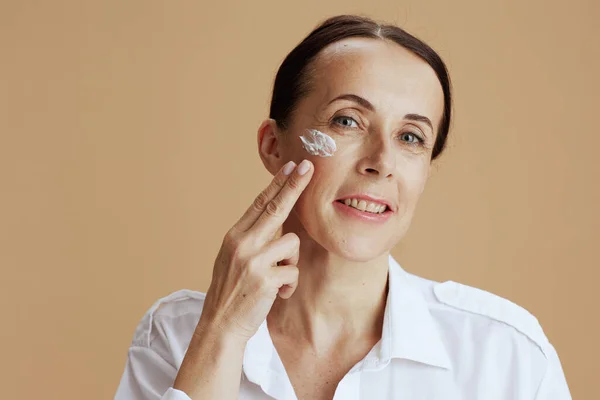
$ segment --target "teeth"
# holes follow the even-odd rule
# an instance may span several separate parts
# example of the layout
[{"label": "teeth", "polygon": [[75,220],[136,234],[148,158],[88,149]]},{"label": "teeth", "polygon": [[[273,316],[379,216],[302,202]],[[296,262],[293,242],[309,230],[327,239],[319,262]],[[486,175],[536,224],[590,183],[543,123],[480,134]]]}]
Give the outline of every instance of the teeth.
[{"label": "teeth", "polygon": [[364,200],[360,200],[356,208],[362,211],[364,211],[366,210],[367,202]]},{"label": "teeth", "polygon": [[378,214],[383,212],[386,210],[386,206],[378,203],[368,202],[364,200],[352,199],[345,199],[344,202],[347,206],[350,206],[359,210]]}]

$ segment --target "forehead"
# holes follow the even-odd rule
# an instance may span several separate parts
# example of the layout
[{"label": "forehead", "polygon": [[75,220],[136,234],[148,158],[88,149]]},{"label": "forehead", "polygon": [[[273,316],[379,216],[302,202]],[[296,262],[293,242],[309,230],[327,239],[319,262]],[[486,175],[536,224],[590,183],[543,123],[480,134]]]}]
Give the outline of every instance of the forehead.
[{"label": "forehead", "polygon": [[312,90],[318,100],[325,101],[345,93],[356,94],[370,101],[378,111],[414,112],[429,116],[436,124],[443,112],[443,91],[435,72],[426,62],[408,50],[393,42],[386,40],[359,38],[351,38],[333,43],[322,50],[314,63],[311,73]]}]

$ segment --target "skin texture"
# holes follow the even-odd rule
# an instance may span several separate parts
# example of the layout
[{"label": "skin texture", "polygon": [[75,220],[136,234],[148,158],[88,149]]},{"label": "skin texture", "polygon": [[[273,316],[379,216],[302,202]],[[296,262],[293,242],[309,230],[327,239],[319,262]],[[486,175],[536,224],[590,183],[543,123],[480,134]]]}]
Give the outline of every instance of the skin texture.
[{"label": "skin texture", "polygon": [[[286,131],[280,131],[273,120],[265,120],[258,129],[259,154],[267,170],[274,174],[290,159],[299,164],[305,157],[314,164],[314,174],[282,228],[282,233],[293,232],[300,237],[299,275],[298,286],[291,299],[276,299],[267,319],[270,333],[297,392],[316,399],[326,392],[331,393],[344,373],[365,355],[380,337],[387,292],[388,253],[405,235],[430,172],[431,155],[436,133],[443,113],[443,91],[435,73],[428,64],[409,51],[390,41],[361,38],[351,38],[332,44],[323,50],[310,68],[310,91],[298,104]],[[338,198],[357,193],[367,193],[387,200],[395,212],[384,224],[371,224],[342,215],[332,204]],[[333,157],[310,156],[302,147],[299,137],[307,129],[316,129],[329,135],[336,141],[337,149]],[[354,94],[368,100],[376,110],[370,111],[355,101],[340,100],[327,104],[341,94]],[[431,119],[433,129],[423,122],[406,119],[405,114],[419,114]],[[307,392],[311,386],[321,394]]]}]

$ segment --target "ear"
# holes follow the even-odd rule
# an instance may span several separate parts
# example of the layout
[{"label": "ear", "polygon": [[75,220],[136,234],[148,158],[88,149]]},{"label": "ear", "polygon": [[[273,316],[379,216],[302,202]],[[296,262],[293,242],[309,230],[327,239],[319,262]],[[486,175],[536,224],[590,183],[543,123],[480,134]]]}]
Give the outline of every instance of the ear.
[{"label": "ear", "polygon": [[285,161],[280,151],[280,134],[275,120],[271,119],[267,119],[261,123],[257,133],[257,140],[259,155],[266,169],[274,176],[285,163]]}]

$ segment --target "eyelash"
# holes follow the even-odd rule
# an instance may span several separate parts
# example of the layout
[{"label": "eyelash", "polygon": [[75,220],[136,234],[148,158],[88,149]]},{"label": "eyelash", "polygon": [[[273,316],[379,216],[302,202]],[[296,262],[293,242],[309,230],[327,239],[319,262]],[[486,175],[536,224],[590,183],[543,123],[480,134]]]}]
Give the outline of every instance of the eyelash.
[{"label": "eyelash", "polygon": [[[358,123],[354,118],[341,115],[343,116],[338,116],[333,118],[332,121],[333,121],[344,128],[351,128],[347,126],[336,122],[334,121],[341,119],[346,119],[351,120],[358,125]],[[411,131],[406,131],[408,132],[402,132],[400,136],[404,135],[405,134],[410,134],[414,136],[419,144],[423,144],[424,142],[423,138],[419,135]],[[412,144],[417,144],[414,142],[407,142],[405,143]]]}]

